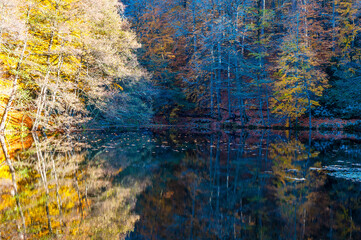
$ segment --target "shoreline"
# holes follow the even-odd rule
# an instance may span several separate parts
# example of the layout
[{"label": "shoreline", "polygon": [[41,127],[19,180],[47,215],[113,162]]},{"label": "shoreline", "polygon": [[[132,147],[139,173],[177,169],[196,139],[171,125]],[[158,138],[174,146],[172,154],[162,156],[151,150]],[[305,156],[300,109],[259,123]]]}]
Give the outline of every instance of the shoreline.
[{"label": "shoreline", "polygon": [[[345,123],[341,125],[332,121],[323,120],[322,124],[315,125],[319,122],[317,121],[313,122],[312,129],[305,125],[301,125],[290,127],[276,124],[269,126],[248,124],[246,125],[241,125],[237,122],[231,121],[213,121],[205,122],[189,121],[184,123],[166,124],[161,123],[139,124],[124,124],[102,125],[95,125],[84,128],[74,129],[60,129],[53,131],[42,130],[34,131],[26,130],[28,131],[6,130],[0,133],[0,135],[29,134],[33,133],[62,134],[67,132],[71,133],[75,132],[92,131],[102,131],[112,129],[121,128],[126,130],[130,130],[132,129],[137,130],[150,128],[152,129],[171,128],[175,128],[191,130],[205,130],[216,131],[223,130],[221,131],[234,130],[268,130],[291,131],[308,131],[310,130],[318,132],[335,132],[333,131],[352,133],[361,133],[361,129],[358,128],[352,129],[347,128],[350,124],[355,125],[355,121],[361,121],[361,120],[352,120],[348,121],[344,120]],[[196,118],[192,120],[199,120]]]}]

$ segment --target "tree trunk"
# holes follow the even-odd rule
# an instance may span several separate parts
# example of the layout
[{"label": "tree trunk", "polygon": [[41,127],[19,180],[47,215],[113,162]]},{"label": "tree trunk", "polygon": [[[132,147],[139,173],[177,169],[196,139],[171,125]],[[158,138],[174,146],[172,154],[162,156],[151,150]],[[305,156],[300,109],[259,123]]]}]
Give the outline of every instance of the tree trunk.
[{"label": "tree trunk", "polygon": [[[5,138],[4,136],[0,134],[0,141],[5,158],[5,160],[9,168],[10,173],[11,175],[14,192],[14,196],[16,201],[17,208],[20,214],[22,225],[23,230],[21,231],[20,232],[20,239],[25,239],[26,233],[26,229],[25,218],[23,213],[21,204],[19,198],[18,194],[18,190],[16,178],[15,170],[12,164],[10,155],[9,155],[6,144]],[[19,229],[20,231],[20,226]]]},{"label": "tree trunk", "polygon": [[0,124],[0,132],[3,132],[5,129],[8,115],[12,104],[16,96],[18,87],[18,83],[19,73],[23,59],[24,59],[25,51],[27,47],[27,37],[24,43],[19,61],[16,68],[16,73],[14,77],[13,83],[13,87],[7,103],[5,107],[4,111]]},{"label": "tree trunk", "polygon": [[231,94],[230,87],[231,89],[230,76],[230,55],[229,53],[228,61],[227,78],[227,87],[228,103],[228,117],[231,119],[233,117],[231,106]]},{"label": "tree trunk", "polygon": [[332,51],[335,52],[335,33],[336,35],[335,30],[336,24],[335,17],[336,1],[337,0],[333,0],[333,8],[332,12],[333,10],[332,17]]},{"label": "tree trunk", "polygon": [[213,47],[212,48],[211,52],[212,56],[212,69],[210,81],[210,101],[211,101],[210,105],[211,111],[210,109],[211,118],[215,117],[214,116],[214,81],[216,77],[216,75],[214,71],[215,61]]},{"label": "tree trunk", "polygon": [[[39,119],[46,103],[46,96],[48,88],[48,80],[50,73],[50,69],[51,65],[50,60],[50,54],[48,54],[47,57],[47,71],[45,75],[44,82],[43,86],[42,86],[40,95],[39,95],[37,103],[37,107],[38,107],[32,131],[38,131]],[[50,52],[53,44],[54,34],[54,32],[52,32],[48,47],[48,53]]]},{"label": "tree trunk", "polygon": [[221,105],[221,68],[222,64],[221,53],[221,45],[219,41],[218,43],[218,72],[217,87],[217,100],[218,116],[218,120],[220,120],[222,119],[221,110],[220,111]]}]

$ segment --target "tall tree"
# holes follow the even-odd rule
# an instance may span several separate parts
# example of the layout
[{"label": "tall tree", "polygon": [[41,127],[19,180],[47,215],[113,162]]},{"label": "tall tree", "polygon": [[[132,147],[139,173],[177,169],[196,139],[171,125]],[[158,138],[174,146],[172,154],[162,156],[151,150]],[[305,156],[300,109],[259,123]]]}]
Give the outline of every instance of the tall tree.
[{"label": "tall tree", "polygon": [[[1,82],[4,87],[10,86],[7,79],[11,79],[12,84],[10,92],[3,91],[9,96],[5,97],[7,101],[0,122],[0,132],[4,132],[8,118],[8,115],[13,102],[15,99],[18,91],[19,79],[22,73],[24,61],[28,44],[28,39],[29,37],[27,31],[26,23],[29,19],[28,14],[31,6],[28,4],[24,4],[23,10],[19,8],[20,2],[15,0],[11,1],[2,2],[0,6],[1,13],[0,18],[0,66],[2,69],[0,79]],[[26,17],[21,18],[24,13]]]},{"label": "tall tree", "polygon": [[[11,107],[18,107],[15,103],[19,86],[21,90],[26,90],[26,105],[23,109],[27,110],[33,119],[33,131],[43,128],[70,128],[85,123],[91,118],[110,123],[118,122],[123,123],[137,119],[137,123],[148,121],[151,114],[152,97],[156,94],[149,83],[147,74],[138,63],[135,52],[140,46],[128,23],[123,16],[124,6],[115,0],[104,0],[100,1],[86,0],[79,1],[71,0],[58,0],[36,1],[29,0],[24,2],[14,1],[2,6],[3,13],[1,21],[1,49],[0,56],[3,78],[12,79],[12,88],[0,125],[0,131],[4,130],[8,114]],[[10,14],[17,20],[11,27],[5,24],[9,19]]]},{"label": "tall tree", "polygon": [[[296,11],[289,17],[291,19],[287,34],[284,38],[278,63],[278,69],[277,77],[280,79],[274,83],[274,92],[273,111],[280,115],[286,116],[292,120],[296,120],[297,125],[297,118],[301,116],[307,111],[309,112],[309,126],[311,129],[311,107],[319,104],[315,97],[321,96],[323,91],[328,85],[326,75],[322,70],[318,61],[309,42],[309,30],[307,20],[307,12],[302,11],[302,4],[298,3],[293,6]],[[303,14],[306,14],[303,19]]]}]

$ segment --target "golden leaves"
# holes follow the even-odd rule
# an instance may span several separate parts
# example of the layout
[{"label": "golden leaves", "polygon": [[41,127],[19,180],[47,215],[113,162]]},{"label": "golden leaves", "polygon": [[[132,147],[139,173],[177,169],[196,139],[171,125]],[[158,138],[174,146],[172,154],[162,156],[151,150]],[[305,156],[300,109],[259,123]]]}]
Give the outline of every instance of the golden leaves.
[{"label": "golden leaves", "polygon": [[328,87],[326,75],[320,68],[318,62],[315,58],[315,54],[313,54],[311,47],[304,43],[296,41],[296,36],[292,35],[284,39],[284,43],[278,64],[279,72],[275,75],[278,79],[273,84],[275,98],[272,101],[273,112],[277,114],[295,119],[303,115],[311,107],[320,105],[319,103],[313,99],[316,96],[321,96],[324,89]]}]

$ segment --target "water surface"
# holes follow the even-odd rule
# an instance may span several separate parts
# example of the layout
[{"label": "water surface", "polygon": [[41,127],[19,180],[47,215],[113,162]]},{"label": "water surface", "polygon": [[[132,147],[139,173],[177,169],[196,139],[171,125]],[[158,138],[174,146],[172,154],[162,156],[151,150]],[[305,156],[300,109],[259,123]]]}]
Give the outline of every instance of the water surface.
[{"label": "water surface", "polygon": [[361,143],[356,136],[336,135],[304,132],[298,133],[265,130],[233,132],[193,133],[171,129],[157,130],[90,132],[49,137],[40,135],[1,138],[3,151],[0,168],[0,197],[1,239],[120,239],[301,239],[361,239]]}]

